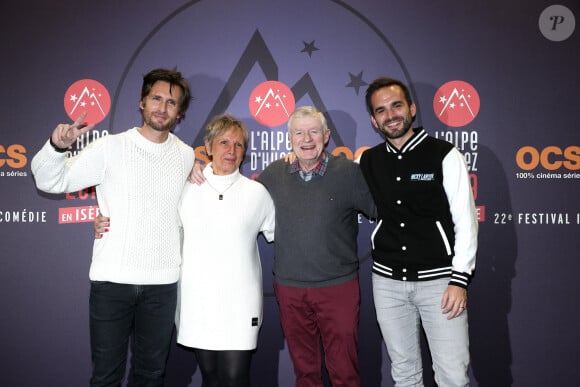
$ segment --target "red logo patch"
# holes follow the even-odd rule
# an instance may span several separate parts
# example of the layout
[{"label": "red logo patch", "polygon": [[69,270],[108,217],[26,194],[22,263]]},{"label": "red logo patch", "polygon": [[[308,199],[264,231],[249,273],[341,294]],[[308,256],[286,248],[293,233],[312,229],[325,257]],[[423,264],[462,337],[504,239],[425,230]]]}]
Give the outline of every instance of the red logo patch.
[{"label": "red logo patch", "polygon": [[452,127],[460,127],[468,124],[473,121],[479,112],[480,106],[480,99],[478,94],[474,87],[466,82],[455,80],[446,83],[439,88],[435,94],[433,102],[433,108],[436,115],[442,123]]},{"label": "red logo patch", "polygon": [[106,88],[100,83],[91,79],[84,79],[76,82],[71,85],[66,92],[64,98],[64,107],[67,114],[72,121],[76,120],[81,113],[88,112],[85,120],[87,124],[97,124],[103,120],[108,114],[110,110],[111,102],[110,96]]},{"label": "red logo patch", "polygon": [[295,98],[290,88],[281,82],[275,81],[266,81],[256,86],[250,95],[249,102],[249,110],[251,114],[258,123],[270,127],[275,127],[283,124],[287,122],[291,113],[295,110]]}]

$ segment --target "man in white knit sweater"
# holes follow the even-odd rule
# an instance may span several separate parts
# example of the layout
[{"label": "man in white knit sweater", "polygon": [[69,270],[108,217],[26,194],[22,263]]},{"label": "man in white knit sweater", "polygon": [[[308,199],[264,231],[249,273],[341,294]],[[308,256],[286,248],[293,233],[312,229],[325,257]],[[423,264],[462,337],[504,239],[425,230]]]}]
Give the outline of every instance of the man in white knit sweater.
[{"label": "man in white knit sweater", "polygon": [[188,83],[178,71],[157,69],[144,76],[139,106],[142,113],[143,125],[118,134],[106,136],[92,143],[75,156],[68,158],[65,153],[77,138],[92,129],[94,125],[83,126],[84,113],[72,124],[60,124],[54,130],[49,140],[33,158],[31,166],[38,189],[51,193],[73,192],[96,185],[98,205],[102,214],[115,219],[115,227],[102,238],[95,240],[89,276],[91,281],[90,298],[90,333],[93,368],[90,386],[106,386],[121,385],[125,372],[129,338],[133,336],[133,379],[136,386],[162,386],[174,321],[180,264],[180,239],[177,207],[183,187],[194,161],[194,151],[170,132],[184,116],[191,99]]}]

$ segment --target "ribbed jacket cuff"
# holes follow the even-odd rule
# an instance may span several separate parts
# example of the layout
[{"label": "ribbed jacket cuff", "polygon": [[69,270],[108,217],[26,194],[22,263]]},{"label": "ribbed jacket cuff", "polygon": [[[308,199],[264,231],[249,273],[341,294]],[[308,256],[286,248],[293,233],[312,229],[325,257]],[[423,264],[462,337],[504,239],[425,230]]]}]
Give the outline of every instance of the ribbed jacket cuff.
[{"label": "ribbed jacket cuff", "polygon": [[461,287],[467,289],[468,286],[471,281],[471,275],[465,273],[454,271],[452,271],[451,280],[450,278],[449,284]]}]

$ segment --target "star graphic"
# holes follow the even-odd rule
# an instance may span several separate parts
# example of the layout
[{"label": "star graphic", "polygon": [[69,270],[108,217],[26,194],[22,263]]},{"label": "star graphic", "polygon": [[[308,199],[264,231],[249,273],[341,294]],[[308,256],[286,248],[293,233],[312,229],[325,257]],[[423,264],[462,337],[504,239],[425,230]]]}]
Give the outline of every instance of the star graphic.
[{"label": "star graphic", "polygon": [[353,75],[353,74],[349,72],[350,82],[344,87],[353,87],[355,90],[356,96],[357,94],[358,96],[360,87],[368,85],[368,83],[364,82],[362,79],[363,70],[357,75]]},{"label": "star graphic", "polygon": [[303,40],[304,48],[300,51],[308,53],[309,57],[312,57],[312,52],[320,50],[316,47],[315,46],[315,42],[314,40],[309,43],[307,43],[304,41]]}]

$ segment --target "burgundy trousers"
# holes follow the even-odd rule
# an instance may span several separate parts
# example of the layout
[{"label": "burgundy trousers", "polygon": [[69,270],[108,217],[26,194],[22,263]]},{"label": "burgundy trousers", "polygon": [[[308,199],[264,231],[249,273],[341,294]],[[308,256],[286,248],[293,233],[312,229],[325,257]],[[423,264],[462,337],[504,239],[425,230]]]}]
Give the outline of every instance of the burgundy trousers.
[{"label": "burgundy trousers", "polygon": [[327,371],[333,387],[360,387],[358,356],[358,329],[360,302],[360,290],[358,278],[339,285],[316,288],[305,288],[282,286],[274,282],[274,288],[279,305],[281,324],[293,363],[296,377],[296,387],[322,387],[322,357],[320,344],[322,340]]}]

